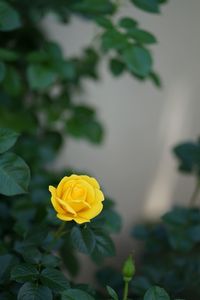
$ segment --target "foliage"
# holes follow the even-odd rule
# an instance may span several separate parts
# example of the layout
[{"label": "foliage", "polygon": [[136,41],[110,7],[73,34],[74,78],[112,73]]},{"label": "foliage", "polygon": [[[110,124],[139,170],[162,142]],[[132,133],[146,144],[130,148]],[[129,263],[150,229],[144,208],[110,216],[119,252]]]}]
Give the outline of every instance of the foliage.
[{"label": "foliage", "polygon": [[195,205],[198,200],[200,185],[200,175],[199,171],[200,167],[200,161],[199,140],[196,142],[186,142],[176,146],[174,149],[174,153],[179,162],[179,170],[185,174],[193,175],[196,181],[196,186],[193,194],[190,200],[190,207],[175,207],[164,215],[159,223],[151,224],[142,224],[135,227],[133,231],[133,237],[144,242],[144,249],[142,257],[142,267],[137,277],[133,280],[132,285],[133,291],[142,297],[143,291],[153,284],[157,284],[163,286],[169,293],[175,297],[182,297],[188,300],[196,300],[200,298],[199,280],[200,276],[200,256],[199,252],[200,242],[200,209]]},{"label": "foliage", "polygon": [[[62,223],[62,231],[49,202],[48,184],[58,184],[60,178],[73,172],[72,167],[58,172],[52,171],[50,166],[56,158],[66,137],[81,138],[98,145],[103,139],[103,127],[94,108],[84,103],[75,101],[79,93],[83,93],[84,79],[99,80],[98,65],[102,56],[108,60],[109,69],[115,77],[127,72],[136,79],[141,80],[151,79],[156,85],[160,86],[160,80],[153,68],[153,60],[149,45],[156,43],[156,39],[153,34],[141,28],[136,20],[128,16],[121,17],[117,22],[113,22],[113,18],[119,9],[118,4],[109,0],[82,0],[56,1],[0,0],[0,31],[1,35],[0,46],[0,162],[0,262],[1,266],[0,277],[0,299],[31,299],[98,299],[98,292],[88,286],[74,284],[71,279],[79,271],[79,264],[76,253],[79,251],[91,257],[98,264],[106,257],[114,255],[115,249],[110,234],[119,232],[122,220],[116,211],[112,200],[106,199],[103,212],[88,224],[78,225],[73,222]],[[50,13],[55,14],[59,21],[68,24],[75,15],[95,24],[99,28],[98,46],[90,45],[78,56],[69,57],[64,55],[60,45],[50,40],[41,26],[41,21]],[[146,11],[157,12],[164,1],[154,0],[149,5],[143,0],[129,2]],[[68,277],[64,276],[63,269],[67,270]]]}]

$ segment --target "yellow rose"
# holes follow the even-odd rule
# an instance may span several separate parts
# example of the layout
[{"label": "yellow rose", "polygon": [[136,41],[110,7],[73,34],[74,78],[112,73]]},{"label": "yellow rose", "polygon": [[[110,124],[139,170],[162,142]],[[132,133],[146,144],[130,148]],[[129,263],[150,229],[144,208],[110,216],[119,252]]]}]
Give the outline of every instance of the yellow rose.
[{"label": "yellow rose", "polygon": [[69,176],[65,176],[60,182],[57,187],[49,186],[49,190],[51,193],[51,201],[54,208],[57,213],[57,217],[62,220],[67,221],[73,220],[79,224],[87,222],[90,222],[91,219],[95,217],[101,212],[103,208],[102,201],[104,200],[104,196],[102,192],[98,183],[95,178],[84,175],[74,175]]}]

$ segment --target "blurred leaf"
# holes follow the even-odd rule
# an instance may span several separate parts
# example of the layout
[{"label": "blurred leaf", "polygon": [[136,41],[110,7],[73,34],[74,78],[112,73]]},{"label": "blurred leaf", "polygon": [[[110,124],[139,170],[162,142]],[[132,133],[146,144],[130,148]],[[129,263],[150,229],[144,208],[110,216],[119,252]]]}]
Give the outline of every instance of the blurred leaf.
[{"label": "blurred leaf", "polygon": [[62,262],[67,270],[70,274],[72,276],[76,276],[78,273],[80,269],[80,265],[76,254],[74,250],[73,246],[72,246],[69,238],[67,238],[63,244],[60,249],[60,253],[62,260]]},{"label": "blurred leaf", "polygon": [[144,300],[170,300],[170,298],[166,291],[164,289],[157,286],[152,286],[154,287],[149,288],[145,294],[144,296]]},{"label": "blurred leaf", "polygon": [[0,153],[6,152],[8,150],[15,144],[19,136],[19,134],[14,131],[11,130],[7,128],[0,128]]},{"label": "blurred leaf", "polygon": [[22,263],[24,264],[20,264],[14,267],[11,272],[11,279],[21,283],[29,281],[33,281],[39,277],[39,273],[35,266],[31,265],[32,264]]},{"label": "blurred leaf", "polygon": [[128,17],[124,17],[120,19],[119,22],[119,26],[121,27],[129,30],[132,29],[137,26],[138,22],[132,18]]},{"label": "blurred leaf", "polygon": [[110,19],[106,18],[102,16],[98,16],[100,17],[95,18],[95,20],[99,26],[100,26],[106,29],[110,29],[113,28],[113,25]]},{"label": "blurred leaf", "polygon": [[5,61],[14,61],[18,59],[18,55],[15,51],[8,49],[4,48],[0,48],[0,60]]},{"label": "blurred leaf", "polygon": [[144,295],[145,293],[152,285],[148,279],[149,278],[147,278],[143,276],[138,276],[134,278],[131,282],[131,287],[137,295]]},{"label": "blurred leaf", "polygon": [[71,239],[72,243],[76,249],[85,254],[91,254],[94,249],[95,245],[95,237],[91,229],[87,227],[86,228],[82,228],[78,226],[74,226],[71,231]]},{"label": "blurred leaf", "polygon": [[5,64],[4,63],[0,61],[0,82],[4,79],[6,71]]},{"label": "blurred leaf", "polygon": [[1,109],[0,112],[0,126],[2,127],[6,127],[18,132],[35,132],[36,127],[37,123],[35,117],[29,111],[28,115],[26,111],[24,111],[20,110],[17,114],[13,111],[14,112],[7,110]]},{"label": "blurred leaf", "polygon": [[163,87],[162,86],[162,81],[159,75],[155,72],[151,71],[149,75],[150,78],[155,85],[156,86],[159,88]]},{"label": "blurred leaf", "polygon": [[51,290],[47,287],[40,285],[39,285],[36,283],[25,283],[20,289],[18,295],[18,300],[28,300],[32,299],[37,300],[42,300],[44,299],[53,300],[52,294]]},{"label": "blurred leaf", "polygon": [[0,266],[1,264],[0,273],[0,284],[6,279],[8,279],[10,275],[10,271],[13,266],[13,260],[14,260],[12,255],[8,254],[3,254],[5,255],[0,255]]},{"label": "blurred leaf", "polygon": [[69,283],[63,274],[59,270],[52,268],[45,268],[41,273],[41,280],[42,284],[43,284],[51,289],[55,290],[56,292],[60,292],[65,290],[65,289],[69,288]]},{"label": "blurred leaf", "polygon": [[122,33],[113,28],[114,29],[109,29],[106,31],[104,33],[101,38],[102,40],[102,47],[104,51],[107,51],[111,49],[122,50],[127,48],[128,42],[126,36]]},{"label": "blurred leaf", "polygon": [[119,300],[118,296],[114,289],[107,285],[106,288],[108,293],[111,298],[115,300]]},{"label": "blurred leaf", "polygon": [[114,11],[115,7],[113,3],[109,0],[81,0],[77,1],[71,1],[70,6],[70,7],[73,11],[87,15],[97,15],[112,14]]},{"label": "blurred leaf", "polygon": [[28,167],[24,161],[19,157],[13,153],[5,153],[0,155],[0,193],[9,196],[26,193],[27,191],[30,179],[30,172]]},{"label": "blurred leaf", "polygon": [[21,22],[20,17],[17,11],[11,6],[7,3],[3,1],[0,1],[0,31],[8,31],[16,29],[20,27],[21,26]]},{"label": "blurred leaf", "polygon": [[29,84],[32,89],[39,90],[46,88],[55,83],[57,76],[56,72],[50,68],[42,65],[36,64],[32,65],[31,64],[28,68],[27,73]]},{"label": "blurred leaf", "polygon": [[42,255],[40,251],[36,248],[32,247],[26,247],[25,251],[22,252],[22,255],[25,261],[26,262],[32,264],[39,264],[41,261]]},{"label": "blurred leaf", "polygon": [[179,170],[187,173],[198,172],[200,172],[200,144],[198,143],[191,142],[188,142],[177,145],[174,149],[173,148],[174,153],[177,158],[179,162]]},{"label": "blurred leaf", "polygon": [[130,0],[132,1],[134,5],[143,10],[151,13],[159,13],[159,1],[157,0]]},{"label": "blurred leaf", "polygon": [[138,43],[145,44],[153,44],[157,42],[157,41],[154,35],[147,31],[136,28],[134,28],[129,30],[128,29],[127,35],[128,33],[128,36],[132,38],[138,42]]},{"label": "blurred leaf", "polygon": [[146,49],[139,46],[133,45],[134,46],[130,46],[123,51],[123,57],[128,69],[135,74],[140,76],[145,77],[150,73],[152,65],[152,59],[150,53]]},{"label": "blurred leaf", "polygon": [[22,91],[23,86],[22,85],[22,81],[19,72],[14,68],[10,66],[7,66],[5,76],[3,83],[4,88],[7,93],[12,96],[18,96]]},{"label": "blurred leaf", "polygon": [[79,289],[68,289],[68,290],[63,292],[62,295],[62,296],[61,300],[94,300],[94,298],[84,291],[83,291]]},{"label": "blurred leaf", "polygon": [[118,59],[113,58],[113,59],[110,60],[109,66],[111,71],[114,76],[118,76],[122,74],[125,68],[125,66],[123,62]]}]

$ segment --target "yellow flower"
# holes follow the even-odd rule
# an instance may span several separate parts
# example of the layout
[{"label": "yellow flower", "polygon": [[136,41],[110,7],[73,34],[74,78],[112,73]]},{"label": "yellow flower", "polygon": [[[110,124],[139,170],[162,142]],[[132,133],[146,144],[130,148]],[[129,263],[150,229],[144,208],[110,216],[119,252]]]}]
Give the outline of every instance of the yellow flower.
[{"label": "yellow flower", "polygon": [[67,221],[73,220],[77,223],[82,224],[80,223],[90,222],[90,220],[98,215],[102,211],[103,207],[102,201],[104,200],[104,196],[102,192],[98,183],[95,178],[84,175],[74,175],[69,176],[65,176],[60,182],[57,187],[49,186],[49,190],[51,193],[51,201],[54,208],[57,213],[57,217],[62,220]]}]

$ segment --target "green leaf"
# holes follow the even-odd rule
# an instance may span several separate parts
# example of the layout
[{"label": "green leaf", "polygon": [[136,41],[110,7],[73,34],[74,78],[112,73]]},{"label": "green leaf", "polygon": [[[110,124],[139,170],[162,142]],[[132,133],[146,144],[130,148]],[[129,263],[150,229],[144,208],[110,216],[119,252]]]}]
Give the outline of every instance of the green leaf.
[{"label": "green leaf", "polygon": [[28,167],[24,161],[14,153],[5,153],[0,155],[0,193],[7,196],[11,196],[19,194],[22,194],[27,192],[28,186],[30,179],[30,172]]},{"label": "green leaf", "polygon": [[81,228],[78,226],[74,226],[71,231],[71,239],[72,243],[76,249],[77,248],[80,252],[87,254],[91,254],[94,249],[95,245],[95,237],[91,229],[87,227],[88,228]]},{"label": "green leaf", "polygon": [[17,96],[21,93],[22,89],[22,81],[19,72],[14,68],[10,66],[6,68],[6,70],[5,77],[3,83],[4,88],[9,95],[13,96]]},{"label": "green leaf", "polygon": [[33,281],[38,278],[39,274],[39,273],[35,266],[30,264],[24,263],[19,265],[18,265],[13,268],[11,272],[11,279],[21,283],[28,281]]},{"label": "green leaf", "polygon": [[189,228],[188,230],[188,234],[191,239],[196,242],[200,242],[200,224],[196,225],[194,225]]},{"label": "green leaf", "polygon": [[200,144],[197,142],[186,142],[178,145],[173,149],[174,153],[176,156],[179,162],[179,170],[183,172],[190,173],[194,172],[194,173],[198,172],[199,174],[200,170]]},{"label": "green leaf", "polygon": [[8,150],[15,144],[19,136],[19,134],[7,128],[0,128],[0,154],[7,151]]},{"label": "green leaf", "polygon": [[118,76],[122,74],[125,68],[125,66],[123,62],[118,59],[113,58],[113,59],[110,60],[109,66],[111,71],[114,76]]},{"label": "green leaf", "polygon": [[0,273],[0,283],[1,283],[6,279],[4,278],[8,279],[9,276],[10,278],[10,271],[13,266],[14,260],[13,256],[9,254],[4,254],[6,255],[1,255],[0,258],[0,266],[1,264]]},{"label": "green leaf", "polygon": [[113,25],[110,19],[103,17],[100,16],[100,17],[95,18],[96,23],[100,26],[104,28],[109,29],[113,28]]},{"label": "green leaf", "polygon": [[135,40],[139,43],[144,44],[153,44],[157,42],[157,41],[154,35],[147,31],[136,28],[132,29],[127,32],[128,36],[134,39]]},{"label": "green leaf", "polygon": [[104,51],[107,51],[111,49],[122,50],[127,48],[128,44],[127,38],[124,34],[120,32],[115,29],[109,29],[102,35],[101,40],[102,38],[102,47]]},{"label": "green leaf", "polygon": [[72,117],[67,121],[67,130],[69,134],[76,138],[81,138],[81,137],[86,139],[93,143],[97,143],[96,144],[101,142],[103,137],[103,129],[100,123],[92,118],[88,118],[77,115],[76,115]]},{"label": "green leaf", "polygon": [[47,268],[42,271],[40,279],[41,279],[42,284],[43,284],[51,289],[55,290],[56,292],[60,292],[65,290],[65,289],[69,288],[69,283],[65,277],[59,270],[52,268]]},{"label": "green leaf", "polygon": [[20,27],[21,26],[21,22],[20,17],[17,11],[11,6],[3,1],[0,1],[0,31],[8,31],[16,29]]},{"label": "green leaf", "polygon": [[107,291],[109,295],[110,297],[111,295],[111,298],[115,300],[119,300],[118,296],[114,289],[109,286],[106,286]]},{"label": "green leaf", "polygon": [[149,288],[145,294],[144,296],[144,300],[170,300],[170,298],[166,291],[164,289],[157,286],[152,286],[154,287]]},{"label": "green leaf", "polygon": [[92,296],[87,293],[86,292],[79,289],[68,289],[68,290],[63,292],[62,295],[62,296],[61,300],[95,300]]},{"label": "green leaf", "polygon": [[152,59],[150,54],[149,51],[144,48],[139,46],[133,45],[134,46],[130,46],[123,51],[122,55],[126,64],[128,69],[132,72],[139,76],[146,77],[150,73],[152,65]]},{"label": "green leaf", "polygon": [[52,294],[51,290],[47,287],[40,285],[32,283],[25,283],[20,289],[18,295],[17,300],[45,300],[43,299],[53,300]]},{"label": "green leaf", "polygon": [[2,62],[0,62],[0,82],[4,79],[6,71],[5,64]]},{"label": "green leaf", "polygon": [[72,1],[70,7],[73,11],[81,13],[85,15],[99,15],[110,14],[114,12],[115,7],[110,0],[82,0],[80,1]]},{"label": "green leaf", "polygon": [[151,71],[149,75],[150,78],[155,85],[156,87],[161,88],[162,86],[162,81],[160,77],[156,72],[152,71]]},{"label": "green leaf", "polygon": [[119,26],[126,29],[132,29],[137,26],[138,22],[132,18],[126,17],[124,17],[120,19],[119,22]]},{"label": "green leaf", "polygon": [[28,68],[27,73],[29,84],[32,89],[39,90],[49,87],[50,85],[54,83],[57,77],[57,75],[55,71],[45,66],[37,64],[33,65],[30,65]]},{"label": "green leaf", "polygon": [[159,1],[157,0],[131,0],[134,5],[143,10],[151,13],[159,13]]},{"label": "green leaf", "polygon": [[95,234],[95,238],[96,242],[95,247],[92,253],[92,256],[95,261],[100,261],[106,257],[113,256],[115,253],[115,247],[113,242],[107,233],[102,230],[98,229],[94,229],[93,232]]},{"label": "green leaf", "polygon": [[0,48],[0,60],[5,61],[13,61],[17,60],[18,56],[18,54],[16,52],[9,49],[4,48]]}]

